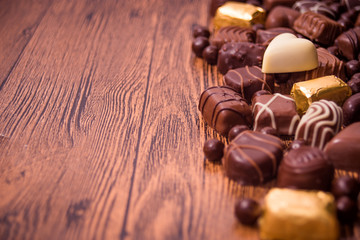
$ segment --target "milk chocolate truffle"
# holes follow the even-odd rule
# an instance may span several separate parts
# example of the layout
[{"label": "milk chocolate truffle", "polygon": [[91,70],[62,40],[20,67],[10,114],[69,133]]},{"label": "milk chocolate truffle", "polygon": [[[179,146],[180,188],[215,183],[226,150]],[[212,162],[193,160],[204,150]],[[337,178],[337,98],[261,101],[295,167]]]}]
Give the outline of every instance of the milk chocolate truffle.
[{"label": "milk chocolate truffle", "polygon": [[218,64],[217,62],[218,71],[223,74],[226,74],[228,70],[247,66],[261,66],[262,61],[265,50],[264,46],[253,43],[243,42],[238,42],[236,43],[227,43],[223,45],[219,52],[218,57]]},{"label": "milk chocolate truffle", "polygon": [[259,220],[260,230],[260,239],[274,240],[277,239],[283,239],[330,240],[336,240],[339,236],[339,225],[336,216],[336,208],[333,196],[330,194],[320,191],[310,191],[286,189],[272,188],[266,196],[264,206],[264,212],[262,216]]},{"label": "milk chocolate truffle", "polygon": [[248,103],[251,103],[251,99],[254,93],[260,90],[267,90],[273,93],[274,87],[274,81],[273,76],[262,73],[261,68],[254,66],[245,66],[245,67],[233,69],[228,71],[224,76],[224,80],[225,84],[240,93],[242,97],[246,99]]},{"label": "milk chocolate truffle", "polygon": [[335,43],[338,47],[341,55],[345,57],[345,58],[349,60],[358,59],[358,55],[360,50],[360,27],[356,27],[356,28],[351,29],[343,33],[336,38]]},{"label": "milk chocolate truffle", "polygon": [[228,26],[219,29],[211,40],[211,45],[216,45],[219,49],[223,46],[222,45],[228,42],[255,42],[255,31],[250,28],[244,27],[232,26]]},{"label": "milk chocolate truffle", "polygon": [[255,6],[251,4],[230,1],[226,3],[217,9],[215,16],[213,19],[213,23],[216,30],[220,29],[221,27],[230,26],[250,27],[255,24],[260,23],[264,24],[265,20],[265,10],[260,7]]},{"label": "milk chocolate truffle", "polygon": [[241,184],[250,185],[248,184],[255,185],[266,182],[274,178],[277,172],[278,165],[282,157],[283,149],[283,144],[280,138],[274,136],[251,131],[244,131],[234,138],[225,149],[223,163],[226,174],[228,177],[237,181]]},{"label": "milk chocolate truffle", "polygon": [[324,150],[335,167],[340,169],[359,172],[360,170],[360,122],[357,122],[350,125],[345,128],[332,139],[326,146]]},{"label": "milk chocolate truffle", "polygon": [[290,28],[292,27],[295,20],[300,16],[300,12],[299,12],[288,7],[282,6],[276,6],[271,10],[266,19],[265,25],[266,29],[276,28],[281,27]]},{"label": "milk chocolate truffle", "polygon": [[218,87],[211,87],[207,89],[202,93],[200,97],[199,108],[202,114],[204,119],[209,126],[213,128],[219,133],[226,136],[231,128],[236,125],[245,125],[250,126],[252,121],[251,110],[249,106],[243,98],[236,92],[232,89],[223,85]]},{"label": "milk chocolate truffle", "polygon": [[287,33],[283,33],[275,37],[270,43],[265,52],[262,67],[262,71],[265,73],[281,73],[294,72],[305,71],[313,69],[318,67],[318,60],[316,48],[312,42],[308,40],[299,38],[292,34]]},{"label": "milk chocolate truffle", "polygon": [[343,114],[341,107],[337,106],[334,102],[326,100],[321,100],[311,104],[305,115],[301,119],[296,131],[295,135],[295,139],[303,139],[309,143],[313,147],[317,147],[323,149],[326,143],[335,135],[339,132],[342,125]]},{"label": "milk chocolate truffle", "polygon": [[299,148],[291,150],[285,155],[279,167],[277,182],[277,187],[288,188],[310,190],[318,190],[329,191],[334,174],[334,167],[323,152],[317,148],[312,147],[308,146],[304,146]]},{"label": "milk chocolate truffle", "polygon": [[259,29],[256,33],[256,43],[260,43],[264,45],[269,45],[270,42],[277,36],[283,33],[288,33],[295,34],[295,33],[292,29],[284,27],[277,27],[279,28],[274,28],[263,30]]},{"label": "milk chocolate truffle", "polygon": [[348,98],[344,103],[342,108],[343,110],[344,122],[344,126],[346,126],[354,122],[356,122],[360,121],[360,93],[357,93]]},{"label": "milk chocolate truffle", "polygon": [[335,39],[342,31],[342,26],[338,23],[331,19],[323,15],[317,13],[311,12],[305,12],[298,17],[295,21],[293,26],[294,30],[298,32],[312,40],[320,43],[326,45],[331,45]]},{"label": "milk chocolate truffle", "polygon": [[252,107],[254,119],[254,131],[259,131],[265,127],[271,127],[276,130],[278,135],[293,135],[300,120],[299,114],[297,114],[295,102],[290,96],[286,96],[278,93],[273,94],[275,95],[265,95],[257,96],[253,98]]},{"label": "milk chocolate truffle", "polygon": [[332,75],[306,81],[295,83],[291,91],[291,95],[295,100],[298,112],[304,114],[308,108],[313,102],[323,99],[330,100],[341,106],[344,102],[352,93],[350,88],[344,81]]},{"label": "milk chocolate truffle", "polygon": [[334,8],[333,10],[328,3],[323,2],[319,1],[307,0],[300,0],[302,1],[298,1],[291,7],[294,9],[300,12],[300,13],[304,13],[310,11],[316,13],[321,14],[330,18],[334,20],[336,20],[338,15],[338,11],[337,13]]}]

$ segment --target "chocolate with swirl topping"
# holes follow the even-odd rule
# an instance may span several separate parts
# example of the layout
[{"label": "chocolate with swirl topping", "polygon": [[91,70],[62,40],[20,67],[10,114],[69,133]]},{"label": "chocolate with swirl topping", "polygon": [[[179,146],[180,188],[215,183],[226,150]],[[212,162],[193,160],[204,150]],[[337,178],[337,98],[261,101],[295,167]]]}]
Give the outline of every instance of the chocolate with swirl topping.
[{"label": "chocolate with swirl topping", "polygon": [[334,169],[333,166],[324,153],[320,149],[313,147],[307,146],[303,146],[296,149],[290,150],[284,157],[280,165],[277,180],[277,186],[279,187],[310,190],[318,190],[329,191],[330,189],[334,173]]},{"label": "chocolate with swirl topping", "polygon": [[236,125],[244,125],[251,126],[252,121],[252,117],[251,110],[249,106],[239,93],[228,87],[224,86],[219,86],[217,87],[211,87],[207,89],[202,93],[200,97],[199,108],[202,114],[204,119],[209,126],[213,128],[219,133],[226,136],[231,128]]},{"label": "chocolate with swirl topping", "polygon": [[226,26],[228,27],[223,27],[219,29],[211,40],[211,44],[216,46],[220,49],[222,45],[228,42],[254,42],[255,40],[255,31],[250,28],[245,27],[233,26]]},{"label": "chocolate with swirl topping", "polygon": [[236,136],[226,148],[224,153],[223,162],[224,168],[227,175],[230,178],[238,181],[242,184],[252,184],[254,185],[266,182],[274,178],[277,172],[278,165],[282,159],[283,153],[283,144],[280,138],[267,134],[247,130]]},{"label": "chocolate with swirl topping", "polygon": [[322,149],[329,140],[335,135],[339,132],[342,125],[343,119],[343,113],[342,108],[338,106],[335,102],[326,100],[322,100],[318,101],[311,104],[306,113],[301,119],[296,131],[295,135],[295,139],[303,139],[308,142],[311,146],[316,147]]}]

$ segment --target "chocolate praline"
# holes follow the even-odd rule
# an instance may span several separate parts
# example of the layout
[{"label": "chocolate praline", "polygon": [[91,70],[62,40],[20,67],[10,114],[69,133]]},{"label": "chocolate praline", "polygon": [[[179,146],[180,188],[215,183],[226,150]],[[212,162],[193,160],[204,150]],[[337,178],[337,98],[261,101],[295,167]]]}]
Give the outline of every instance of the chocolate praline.
[{"label": "chocolate praline", "polygon": [[279,167],[277,182],[278,187],[299,189],[312,190],[316,190],[329,191],[330,189],[334,173],[334,167],[328,159],[326,155],[319,149],[314,147],[307,146],[303,146],[296,149],[290,150],[284,157]]},{"label": "chocolate praline", "polygon": [[350,125],[351,123],[360,121],[360,93],[356,93],[347,99],[344,103],[342,108],[342,110],[343,108],[344,126]]}]

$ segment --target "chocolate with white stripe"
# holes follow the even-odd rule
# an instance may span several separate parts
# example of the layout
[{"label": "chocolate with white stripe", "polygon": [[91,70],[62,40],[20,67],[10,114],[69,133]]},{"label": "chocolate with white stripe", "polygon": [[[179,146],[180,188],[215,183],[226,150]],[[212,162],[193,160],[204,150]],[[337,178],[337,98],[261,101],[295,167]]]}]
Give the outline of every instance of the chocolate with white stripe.
[{"label": "chocolate with white stripe", "polygon": [[311,146],[316,147],[323,149],[326,143],[335,135],[339,132],[342,125],[343,119],[343,113],[342,108],[338,106],[335,102],[326,100],[321,100],[311,104],[306,113],[301,119],[296,131],[295,135],[295,139],[303,139],[308,142]]},{"label": "chocolate with white stripe", "polygon": [[249,185],[249,184],[254,185],[260,184],[268,181],[275,177],[278,167],[283,155],[283,144],[280,138],[270,135],[248,130],[241,133],[226,147],[223,160],[224,169],[228,177],[237,181],[242,184]]},{"label": "chocolate with white stripe", "polygon": [[211,87],[207,89],[201,94],[199,104],[199,109],[202,114],[204,119],[209,126],[213,128],[219,133],[226,136],[231,128],[236,125],[244,125],[251,126],[252,121],[252,117],[251,110],[249,106],[239,93],[228,87],[224,86],[217,86],[215,87]]}]

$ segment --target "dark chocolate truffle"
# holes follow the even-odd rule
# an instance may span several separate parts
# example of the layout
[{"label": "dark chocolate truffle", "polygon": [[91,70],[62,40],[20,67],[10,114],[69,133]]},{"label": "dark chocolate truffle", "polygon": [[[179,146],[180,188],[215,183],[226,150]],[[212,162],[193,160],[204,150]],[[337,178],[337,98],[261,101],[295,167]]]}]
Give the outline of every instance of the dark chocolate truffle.
[{"label": "dark chocolate truffle", "polygon": [[244,131],[234,138],[225,149],[223,163],[226,174],[229,178],[239,181],[242,184],[250,184],[254,185],[266,182],[275,177],[279,163],[282,158],[283,150],[283,144],[280,138],[274,136],[252,131]]},{"label": "dark chocolate truffle", "polygon": [[254,66],[245,66],[245,67],[233,69],[228,71],[224,76],[224,81],[226,85],[232,88],[238,92],[244,98],[251,104],[251,99],[254,93],[260,90],[267,90],[273,92],[274,88],[274,84],[273,75],[266,74],[262,73],[261,68]]},{"label": "dark chocolate truffle", "polygon": [[281,6],[277,6],[271,10],[266,19],[265,25],[266,29],[275,28],[281,27],[290,28],[292,27],[295,20],[299,17],[300,14],[301,13],[288,7]]},{"label": "dark chocolate truffle", "polygon": [[236,92],[232,89],[223,85],[218,87],[211,87],[207,89],[202,93],[200,97],[199,108],[202,114],[204,119],[209,126],[213,128],[219,133],[226,136],[231,128],[236,125],[244,125],[251,126],[252,121],[252,117],[251,110],[249,106],[243,98]]},{"label": "dark chocolate truffle", "polygon": [[308,146],[303,146],[296,149],[290,150],[284,157],[280,165],[278,174],[277,183],[277,187],[311,190],[316,190],[329,191],[334,174],[334,170],[333,166],[326,156],[322,151],[317,148],[312,147]]},{"label": "dark chocolate truffle", "polygon": [[220,141],[216,139],[210,139],[205,142],[203,149],[205,156],[209,161],[214,162],[220,162],[222,157],[223,157],[224,144]]},{"label": "dark chocolate truffle", "polygon": [[192,45],[192,49],[196,56],[202,58],[202,53],[205,48],[209,45],[209,41],[208,38],[202,37],[198,37],[194,39]]},{"label": "dark chocolate truffle", "polygon": [[351,123],[360,121],[360,92],[349,97],[344,103],[342,108],[343,110],[344,122],[344,126],[350,125]]},{"label": "dark chocolate truffle", "polygon": [[254,119],[254,131],[258,131],[265,127],[271,127],[276,130],[278,135],[293,135],[300,120],[300,118],[296,110],[295,101],[289,96],[277,93],[273,95],[265,95],[257,96],[253,98],[252,106]]},{"label": "dark chocolate truffle", "polygon": [[298,17],[295,21],[293,26],[294,30],[309,38],[314,41],[321,43],[325,45],[331,45],[335,39],[342,31],[342,26],[338,23],[327,17],[323,15],[312,12],[305,12]]},{"label": "dark chocolate truffle", "polygon": [[295,135],[295,139],[303,139],[309,143],[309,145],[322,149],[329,140],[335,135],[339,132],[342,125],[343,118],[343,114],[342,109],[338,106],[332,101],[325,100],[321,100],[312,103],[305,114],[301,119],[296,131]]},{"label": "dark chocolate truffle", "polygon": [[328,157],[335,167],[341,169],[351,171],[355,171],[359,172],[360,170],[360,122],[357,122],[350,125],[345,128],[334,137],[326,146],[324,150]]},{"label": "dark chocolate truffle", "polygon": [[223,74],[226,74],[228,70],[247,66],[261,66],[262,61],[265,50],[264,46],[258,44],[245,42],[236,42],[234,43],[227,43],[223,45],[219,52],[217,65],[218,67],[218,71]]},{"label": "dark chocolate truffle", "polygon": [[238,135],[242,132],[246,130],[249,130],[249,127],[245,125],[237,125],[233,127],[232,127],[229,132],[228,134],[228,138],[230,142],[231,141]]},{"label": "dark chocolate truffle", "polygon": [[219,29],[211,40],[211,45],[216,45],[219,49],[221,48],[223,44],[230,42],[255,42],[255,31],[250,28],[235,26],[227,26]]},{"label": "dark chocolate truffle", "polygon": [[240,223],[241,223],[245,225],[254,225],[261,214],[262,211],[260,206],[258,202],[252,199],[245,198],[238,201],[235,206],[235,214]]}]

